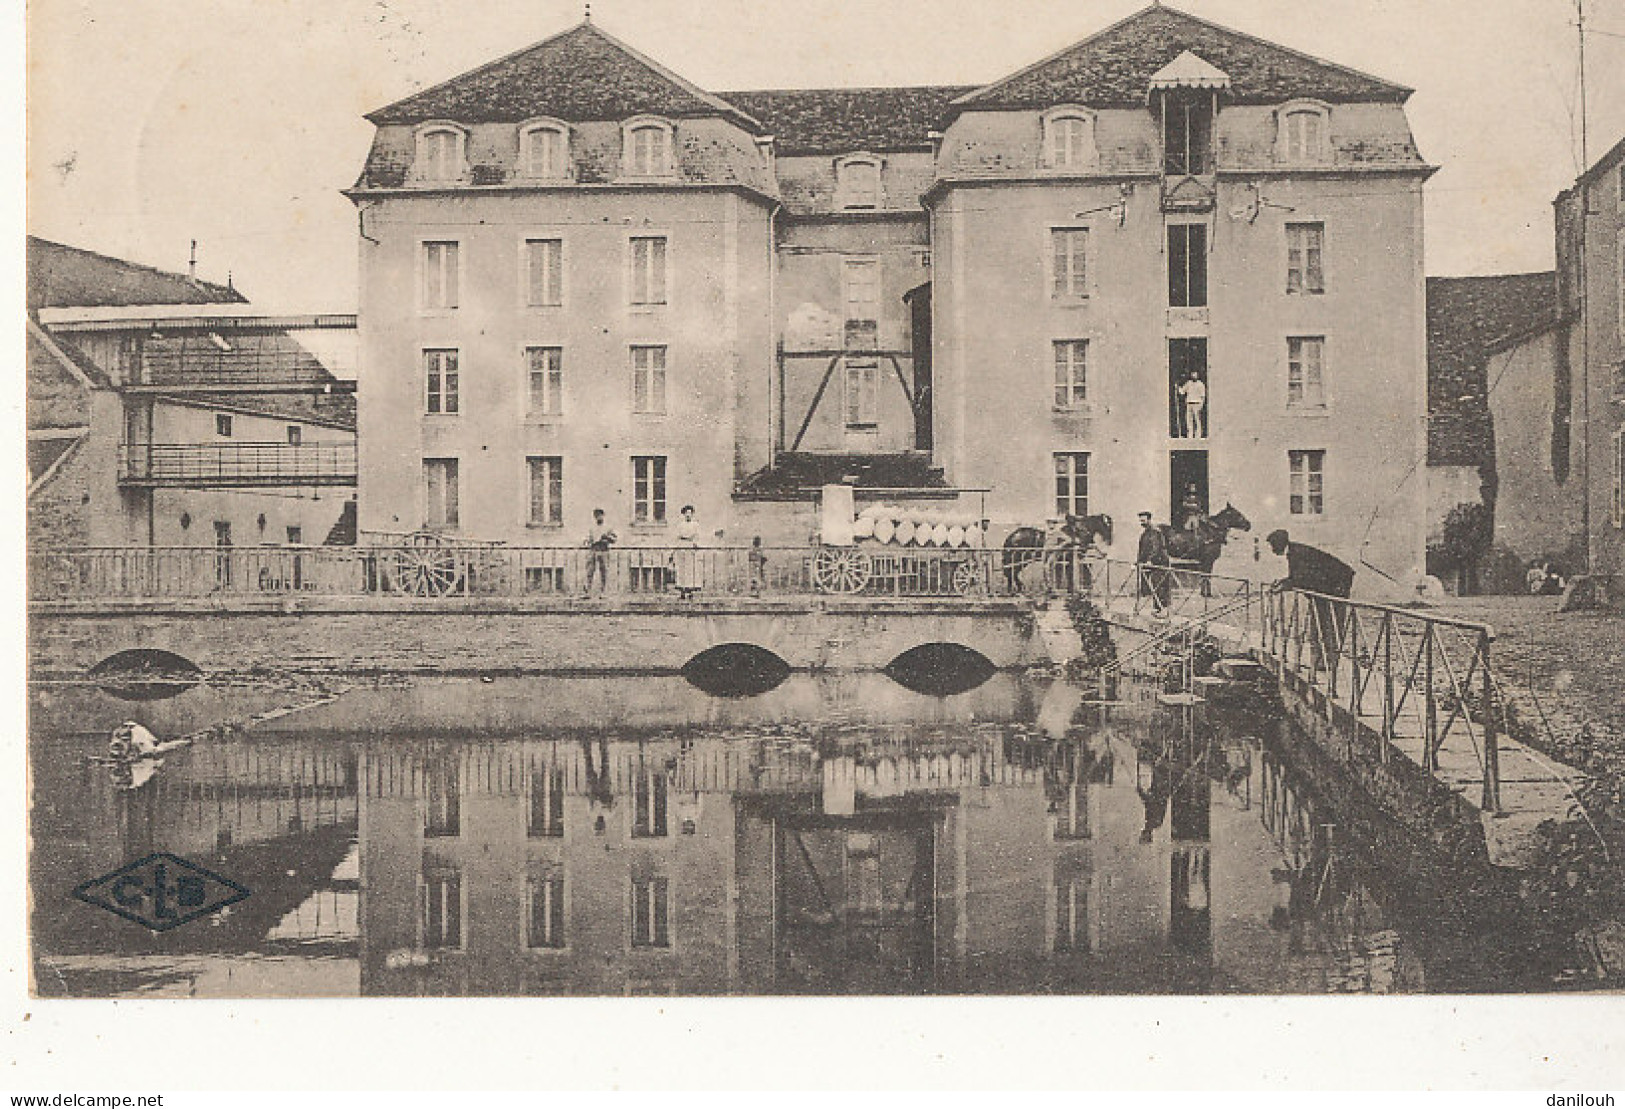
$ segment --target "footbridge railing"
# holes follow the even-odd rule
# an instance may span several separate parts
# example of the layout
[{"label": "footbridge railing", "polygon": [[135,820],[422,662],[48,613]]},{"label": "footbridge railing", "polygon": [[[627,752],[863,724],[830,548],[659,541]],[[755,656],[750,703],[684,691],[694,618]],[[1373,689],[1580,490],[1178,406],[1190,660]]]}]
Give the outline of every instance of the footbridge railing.
[{"label": "footbridge railing", "polygon": [[1482,812],[1502,811],[1494,680],[1490,667],[1494,630],[1485,624],[1378,604],[1365,603],[1295,590],[1278,590],[1262,596],[1262,657],[1281,677],[1310,692],[1330,722],[1362,726],[1378,740],[1378,757],[1385,762],[1400,754],[1410,759],[1431,779],[1457,789],[1478,782]]}]

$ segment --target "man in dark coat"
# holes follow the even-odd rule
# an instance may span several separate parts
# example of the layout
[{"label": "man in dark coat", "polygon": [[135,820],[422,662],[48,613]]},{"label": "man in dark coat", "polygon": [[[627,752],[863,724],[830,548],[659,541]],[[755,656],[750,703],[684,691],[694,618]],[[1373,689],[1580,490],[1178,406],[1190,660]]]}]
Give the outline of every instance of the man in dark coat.
[{"label": "man in dark coat", "polygon": [[1137,515],[1142,529],[1139,540],[1136,561],[1140,570],[1139,595],[1152,598],[1154,616],[1164,616],[1169,600],[1169,572],[1165,569],[1170,563],[1166,539],[1161,529],[1153,526],[1151,512],[1142,512]]},{"label": "man in dark coat", "polygon": [[1313,665],[1319,668],[1325,655],[1338,653],[1347,619],[1348,607],[1326,598],[1349,598],[1356,570],[1327,552],[1307,544],[1292,542],[1286,530],[1276,529],[1265,538],[1273,553],[1287,558],[1288,575],[1276,585],[1322,595],[1312,599],[1315,626],[1306,630],[1311,642]]}]

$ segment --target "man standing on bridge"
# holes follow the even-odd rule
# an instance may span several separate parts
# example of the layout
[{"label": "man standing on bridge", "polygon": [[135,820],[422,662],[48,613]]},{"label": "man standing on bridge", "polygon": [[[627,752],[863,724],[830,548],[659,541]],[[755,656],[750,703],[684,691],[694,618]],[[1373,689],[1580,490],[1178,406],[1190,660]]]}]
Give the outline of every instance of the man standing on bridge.
[{"label": "man standing on bridge", "polygon": [[1276,588],[1289,588],[1317,594],[1312,600],[1311,610],[1314,615],[1314,626],[1310,629],[1313,666],[1319,668],[1326,653],[1336,654],[1340,647],[1343,631],[1347,621],[1347,606],[1329,598],[1347,599],[1350,595],[1355,574],[1354,569],[1326,551],[1306,544],[1291,542],[1287,531],[1278,528],[1265,538],[1273,554],[1287,558],[1288,575],[1276,583]]},{"label": "man standing on bridge", "polygon": [[1169,573],[1166,568],[1170,563],[1166,539],[1161,529],[1153,525],[1150,511],[1143,511],[1138,514],[1141,529],[1136,559],[1139,578],[1139,595],[1151,597],[1154,616],[1165,617],[1169,599]]}]

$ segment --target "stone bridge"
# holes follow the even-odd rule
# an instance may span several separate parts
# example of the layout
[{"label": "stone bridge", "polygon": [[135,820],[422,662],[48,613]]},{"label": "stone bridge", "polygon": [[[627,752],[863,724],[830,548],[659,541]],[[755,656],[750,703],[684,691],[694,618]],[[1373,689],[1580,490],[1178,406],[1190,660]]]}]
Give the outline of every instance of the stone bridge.
[{"label": "stone bridge", "polygon": [[164,651],[180,656],[210,675],[261,671],[446,673],[469,672],[589,673],[677,670],[711,648],[738,643],[766,650],[795,670],[880,670],[914,647],[947,643],[972,649],[997,668],[1017,668],[1048,660],[1029,602],[1020,599],[892,598],[732,598],[677,602],[670,599],[551,600],[454,598],[426,599],[384,596],[202,599],[33,601],[29,609],[30,671],[34,677],[81,677],[93,666],[124,651]]}]

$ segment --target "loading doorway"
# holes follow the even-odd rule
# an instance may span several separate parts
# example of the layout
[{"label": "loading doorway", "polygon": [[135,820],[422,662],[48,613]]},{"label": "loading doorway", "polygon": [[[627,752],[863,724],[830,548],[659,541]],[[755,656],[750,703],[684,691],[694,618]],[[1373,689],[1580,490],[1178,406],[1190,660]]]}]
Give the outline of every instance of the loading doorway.
[{"label": "loading doorway", "polygon": [[1168,340],[1168,409],[1170,438],[1206,439],[1208,431],[1208,351],[1206,338],[1178,338]]},{"label": "loading doorway", "polygon": [[1170,522],[1176,528],[1187,528],[1193,513],[1202,517],[1209,515],[1209,472],[1207,451],[1177,450],[1170,452]]}]

